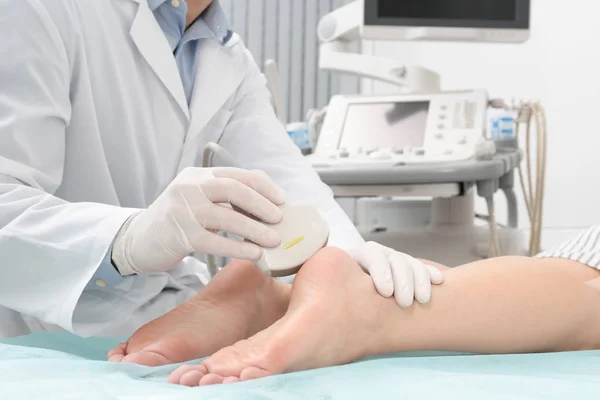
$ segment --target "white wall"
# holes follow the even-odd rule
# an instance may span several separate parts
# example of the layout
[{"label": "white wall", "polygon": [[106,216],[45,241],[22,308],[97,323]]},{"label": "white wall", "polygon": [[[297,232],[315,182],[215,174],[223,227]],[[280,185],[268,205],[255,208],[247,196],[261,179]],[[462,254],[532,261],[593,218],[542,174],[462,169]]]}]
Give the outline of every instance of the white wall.
[{"label": "white wall", "polygon": [[[586,226],[600,223],[600,93],[600,5],[597,0],[533,0],[531,41],[523,45],[375,42],[365,43],[365,52],[379,56],[386,56],[433,69],[441,73],[443,89],[487,88],[492,96],[542,100],[548,115],[549,136],[546,195],[544,217],[545,225],[543,247],[552,246]],[[363,93],[389,93],[394,88],[366,80],[363,84]],[[524,208],[520,208],[521,227],[528,227]]]}]

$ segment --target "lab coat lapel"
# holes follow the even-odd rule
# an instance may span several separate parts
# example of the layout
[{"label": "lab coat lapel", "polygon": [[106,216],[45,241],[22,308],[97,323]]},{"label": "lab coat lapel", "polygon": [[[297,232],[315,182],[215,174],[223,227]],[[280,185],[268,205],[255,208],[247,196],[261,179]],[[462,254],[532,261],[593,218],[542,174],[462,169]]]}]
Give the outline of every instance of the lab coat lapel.
[{"label": "lab coat lapel", "polygon": [[146,0],[129,0],[140,4],[130,31],[131,36],[137,48],[159,78],[171,94],[188,120],[190,118],[186,97],[175,59],[172,55],[172,52],[167,40],[148,5]]},{"label": "lab coat lapel", "polygon": [[[232,96],[242,80],[246,69],[245,61],[240,52],[234,49],[237,40],[228,45],[223,46],[215,40],[205,40],[199,50],[199,65],[196,74],[190,109],[191,113],[191,119],[190,128],[186,136],[182,156],[179,167],[179,171],[194,164],[198,153],[202,151],[200,147],[211,141],[218,141],[218,136],[223,132],[206,132],[207,125],[216,115],[220,111],[228,112],[230,110],[223,110],[228,99]],[[206,137],[198,139],[198,135],[206,133]]]},{"label": "lab coat lapel", "polygon": [[191,113],[191,127],[185,142],[192,142],[217,112],[223,107],[225,103],[233,94],[243,79],[246,69],[245,63],[239,52],[234,50],[235,44],[223,46],[215,40],[207,40],[202,44],[199,54],[199,65],[196,74],[190,109]]}]

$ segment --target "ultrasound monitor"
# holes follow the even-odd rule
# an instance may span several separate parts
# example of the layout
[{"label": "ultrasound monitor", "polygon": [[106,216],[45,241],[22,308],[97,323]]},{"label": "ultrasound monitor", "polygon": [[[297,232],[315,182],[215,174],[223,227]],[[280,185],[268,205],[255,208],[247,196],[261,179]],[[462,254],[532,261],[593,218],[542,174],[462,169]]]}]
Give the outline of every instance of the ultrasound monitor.
[{"label": "ultrasound monitor", "polygon": [[410,40],[521,43],[528,40],[530,33],[530,16],[531,0],[364,0],[364,18],[361,35],[363,39],[380,40]]}]

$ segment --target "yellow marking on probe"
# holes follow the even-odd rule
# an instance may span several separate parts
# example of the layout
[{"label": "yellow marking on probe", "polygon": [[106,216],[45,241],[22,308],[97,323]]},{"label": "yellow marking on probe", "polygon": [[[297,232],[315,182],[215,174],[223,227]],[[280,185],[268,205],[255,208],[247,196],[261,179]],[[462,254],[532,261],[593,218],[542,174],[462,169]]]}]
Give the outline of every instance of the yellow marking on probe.
[{"label": "yellow marking on probe", "polygon": [[300,236],[292,240],[283,246],[283,249],[286,250],[296,245],[306,238],[304,237],[306,236]]}]

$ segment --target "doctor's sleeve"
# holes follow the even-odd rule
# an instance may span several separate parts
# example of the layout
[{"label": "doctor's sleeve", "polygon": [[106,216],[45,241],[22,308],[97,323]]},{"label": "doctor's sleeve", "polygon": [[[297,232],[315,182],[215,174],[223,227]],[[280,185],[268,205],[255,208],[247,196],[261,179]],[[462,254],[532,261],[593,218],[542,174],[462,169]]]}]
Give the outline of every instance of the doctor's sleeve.
[{"label": "doctor's sleeve", "polygon": [[247,75],[238,89],[232,104],[232,116],[219,143],[245,168],[263,170],[285,191],[290,201],[314,204],[330,227],[330,236],[329,245],[339,247],[351,253],[353,249],[364,241],[348,217],[335,200],[330,188],[323,183],[317,174],[288,136],[280,121],[276,117],[271,101],[271,96],[265,79],[254,62],[249,52],[245,51],[248,67]]},{"label": "doctor's sleeve", "polygon": [[112,263],[111,254],[112,256],[112,245],[106,253],[99,267],[94,274],[85,289],[92,289],[96,290],[103,287],[117,287],[125,278],[120,274]]},{"label": "doctor's sleeve", "polygon": [[70,203],[53,195],[62,183],[65,152],[65,131],[71,117],[70,88],[71,71],[67,48],[59,30],[39,0],[0,1],[0,305],[49,324],[57,325],[66,330],[73,331],[73,314],[79,299],[106,256],[119,229],[133,211],[112,206],[90,203]]}]

